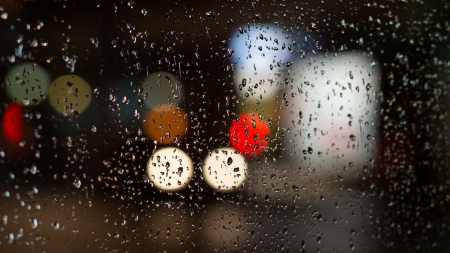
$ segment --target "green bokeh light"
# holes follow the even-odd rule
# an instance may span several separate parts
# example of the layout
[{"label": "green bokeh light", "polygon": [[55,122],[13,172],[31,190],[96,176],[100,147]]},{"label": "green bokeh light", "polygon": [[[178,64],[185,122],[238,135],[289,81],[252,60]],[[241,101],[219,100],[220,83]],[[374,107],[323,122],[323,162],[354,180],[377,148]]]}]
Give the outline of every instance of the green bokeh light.
[{"label": "green bokeh light", "polygon": [[13,101],[24,106],[34,106],[42,103],[46,99],[49,89],[51,81],[50,75],[48,73],[41,65],[33,62],[23,62],[15,65],[9,70],[5,77],[6,92]]}]

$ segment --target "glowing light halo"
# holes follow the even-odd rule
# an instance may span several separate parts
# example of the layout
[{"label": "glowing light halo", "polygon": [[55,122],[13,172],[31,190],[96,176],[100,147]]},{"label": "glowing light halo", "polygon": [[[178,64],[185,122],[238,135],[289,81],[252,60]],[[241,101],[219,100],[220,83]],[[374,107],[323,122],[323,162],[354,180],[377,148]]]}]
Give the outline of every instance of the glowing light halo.
[{"label": "glowing light halo", "polygon": [[380,119],[375,111],[379,104],[376,96],[379,91],[381,71],[370,54],[363,52],[343,52],[335,53],[333,57],[325,57],[313,56],[306,60],[300,60],[296,63],[297,67],[293,88],[286,88],[283,92],[293,95],[288,97],[289,109],[284,111],[281,120],[281,125],[286,131],[284,139],[285,157],[294,159],[298,159],[298,155],[307,156],[325,168],[342,164],[364,164],[368,158],[373,157],[377,149],[373,138],[376,134],[376,127]]},{"label": "glowing light halo", "polygon": [[172,73],[164,71],[159,71],[153,73],[146,77],[142,83],[143,95],[144,103],[150,108],[154,108],[160,105],[165,104],[173,104],[180,105],[183,100],[184,94],[184,85],[182,81]]},{"label": "glowing light halo", "polygon": [[51,78],[47,71],[39,64],[32,62],[22,62],[14,65],[7,73],[5,77],[6,92],[12,100],[24,106],[32,106],[40,104],[45,100],[51,84]]},{"label": "glowing light halo", "polygon": [[80,114],[90,105],[92,98],[92,91],[90,85],[82,78],[76,75],[64,75],[55,79],[52,84],[50,89],[49,96],[50,103],[53,108],[64,115]]},{"label": "glowing light halo", "polygon": [[207,184],[215,190],[225,191],[233,191],[240,187],[247,178],[247,163],[243,155],[235,149],[228,147],[220,148],[214,150],[204,159],[203,170],[203,175]]},{"label": "glowing light halo", "polygon": [[157,188],[164,191],[171,192],[179,191],[185,187],[193,177],[193,164],[191,159],[185,152],[178,148],[172,147],[168,147],[157,150],[150,158],[147,164],[147,172],[151,182]]},{"label": "glowing light halo", "polygon": [[275,25],[263,24],[242,27],[231,34],[230,47],[229,52],[234,52],[230,57],[230,62],[235,63],[234,80],[234,84],[236,93],[243,98],[250,100],[268,99],[275,96],[276,92],[284,87],[284,68],[289,65],[293,58],[292,49],[295,46],[293,40],[287,39],[285,34],[282,33],[281,28]]},{"label": "glowing light halo", "polygon": [[264,151],[264,147],[268,145],[268,143],[270,136],[270,131],[268,123],[264,119],[260,119],[258,116],[247,113],[239,115],[239,117],[231,122],[229,129],[229,139],[231,146],[242,153],[245,157],[251,157],[260,154]]},{"label": "glowing light halo", "polygon": [[3,131],[5,136],[10,143],[15,144],[19,143],[22,140],[23,136],[23,121],[22,108],[18,105],[14,103],[10,103],[8,107],[5,111],[3,118]]},{"label": "glowing light halo", "polygon": [[150,109],[144,117],[145,121],[143,125],[144,129],[144,132],[149,138],[162,144],[168,144],[177,143],[184,138],[189,128],[189,117],[187,113],[182,109],[174,105],[164,104]]}]

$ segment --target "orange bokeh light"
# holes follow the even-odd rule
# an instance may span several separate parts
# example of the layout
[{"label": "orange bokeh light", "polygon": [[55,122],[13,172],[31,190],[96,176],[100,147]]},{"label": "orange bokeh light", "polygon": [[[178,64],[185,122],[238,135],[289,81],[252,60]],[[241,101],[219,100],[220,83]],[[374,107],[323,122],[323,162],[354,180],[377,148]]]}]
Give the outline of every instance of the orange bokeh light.
[{"label": "orange bokeh light", "polygon": [[175,143],[181,140],[185,135],[188,130],[189,124],[189,118],[185,111],[177,106],[165,104],[160,106],[152,108],[147,114],[144,119],[145,119],[144,126],[143,124],[145,134],[151,139],[156,141],[162,144],[170,144]]}]

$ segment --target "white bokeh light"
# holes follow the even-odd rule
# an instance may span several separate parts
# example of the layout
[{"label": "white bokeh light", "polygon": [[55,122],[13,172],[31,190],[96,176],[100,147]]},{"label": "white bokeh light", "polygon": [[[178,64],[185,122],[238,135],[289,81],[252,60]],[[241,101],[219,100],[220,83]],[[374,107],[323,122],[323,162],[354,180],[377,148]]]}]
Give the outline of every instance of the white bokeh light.
[{"label": "white bokeh light", "polygon": [[178,191],[185,187],[191,179],[193,175],[193,164],[191,158],[184,152],[180,149],[172,147],[168,147],[156,151],[150,158],[147,165],[148,176],[155,187],[164,191]]},{"label": "white bokeh light", "polygon": [[293,56],[292,51],[295,43],[284,33],[281,27],[274,25],[250,25],[240,28],[232,33],[232,38],[230,42],[229,54],[234,50],[234,54],[230,57],[230,62],[235,62],[234,80],[235,91],[243,98],[254,101],[254,100],[265,99],[275,96],[276,92],[283,86],[285,68],[290,65]]},{"label": "white bokeh light", "polygon": [[247,170],[247,163],[243,155],[239,152],[232,148],[227,147],[213,150],[204,160],[203,169],[203,175],[208,185],[214,189],[224,191],[232,191],[236,189],[242,185],[246,178],[248,173]]},{"label": "white bokeh light", "polygon": [[285,89],[284,114],[282,118],[282,127],[287,130],[284,140],[285,155],[288,159],[302,157],[308,157],[315,167],[322,165],[323,169],[317,169],[317,173],[336,171],[344,166],[348,167],[366,164],[367,160],[375,156],[377,135],[376,128],[379,122],[379,117],[376,111],[379,106],[380,86],[381,73],[376,64],[373,56],[364,52],[336,52],[327,57],[314,57],[296,62],[297,66],[293,85]]}]

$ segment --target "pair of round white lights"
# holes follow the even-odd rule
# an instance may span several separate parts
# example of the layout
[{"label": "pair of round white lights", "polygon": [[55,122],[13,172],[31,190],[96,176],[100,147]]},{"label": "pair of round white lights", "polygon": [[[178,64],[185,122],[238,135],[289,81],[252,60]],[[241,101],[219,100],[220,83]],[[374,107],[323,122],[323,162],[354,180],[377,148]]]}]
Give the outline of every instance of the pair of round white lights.
[{"label": "pair of round white lights", "polygon": [[[172,147],[168,147],[156,151],[150,158],[147,165],[147,172],[151,182],[158,189],[169,192],[174,192],[183,189],[189,182],[192,179],[194,170],[192,159],[186,153],[180,149]],[[240,187],[247,177],[247,163],[243,155],[239,152],[229,147],[214,149],[204,160],[202,168],[203,172],[203,176],[208,185],[214,189],[226,192],[232,191]]]}]

